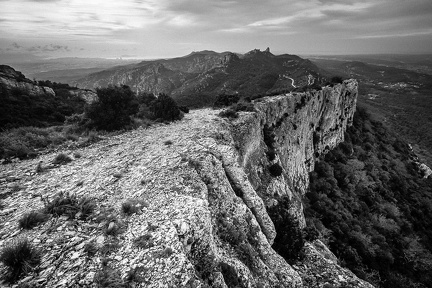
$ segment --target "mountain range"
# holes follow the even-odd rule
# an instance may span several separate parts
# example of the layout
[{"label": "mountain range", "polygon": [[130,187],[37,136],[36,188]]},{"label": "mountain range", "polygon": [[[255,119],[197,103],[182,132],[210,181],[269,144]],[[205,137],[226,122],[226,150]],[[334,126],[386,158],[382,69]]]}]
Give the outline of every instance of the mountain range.
[{"label": "mountain range", "polygon": [[109,85],[127,85],[137,92],[144,92],[157,94],[162,93],[170,94],[179,104],[191,107],[198,107],[212,103],[218,94],[240,94],[246,96],[252,96],[258,94],[275,93],[317,83],[322,83],[329,74],[308,60],[290,54],[273,55],[268,47],[264,52],[256,49],[242,55],[230,52],[199,51],[178,58],[143,61],[139,63],[115,67],[88,75],[78,80],[74,84],[81,88],[92,89]]}]

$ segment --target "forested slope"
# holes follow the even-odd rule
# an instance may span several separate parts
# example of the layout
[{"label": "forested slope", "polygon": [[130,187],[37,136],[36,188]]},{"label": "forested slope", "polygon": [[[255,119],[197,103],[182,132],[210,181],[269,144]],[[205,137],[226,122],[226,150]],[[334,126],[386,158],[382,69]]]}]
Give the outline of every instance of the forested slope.
[{"label": "forested slope", "polygon": [[311,174],[310,192],[306,194],[305,209],[308,225],[317,231],[320,238],[325,241],[340,260],[342,265],[348,267],[360,277],[379,287],[432,287],[432,205],[432,178],[424,179],[415,162],[413,153],[408,145],[397,137],[379,122],[373,120],[364,109],[359,108],[355,115],[353,125],[347,130],[344,142],[323,157]]}]

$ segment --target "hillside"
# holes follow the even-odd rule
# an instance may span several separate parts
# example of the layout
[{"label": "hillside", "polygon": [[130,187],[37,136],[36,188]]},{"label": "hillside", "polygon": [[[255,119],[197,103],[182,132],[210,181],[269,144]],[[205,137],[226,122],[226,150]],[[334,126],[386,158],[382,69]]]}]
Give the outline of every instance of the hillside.
[{"label": "hillside", "polygon": [[[9,248],[12,240],[29,239],[31,245],[40,251],[40,264],[21,277],[21,283],[33,287],[99,287],[104,285],[146,287],[313,287],[329,286],[372,287],[349,271],[340,267],[334,255],[318,240],[306,243],[302,251],[303,238],[293,239],[288,230],[300,235],[305,222],[300,200],[308,187],[308,172],[313,170],[316,157],[333,148],[343,140],[345,128],[351,124],[356,105],[357,81],[351,80],[322,90],[263,98],[254,102],[256,112],[241,112],[239,118],[230,120],[217,116],[218,110],[196,110],[170,125],[159,124],[146,129],[142,128],[105,139],[91,146],[62,152],[73,157],[73,161],[63,164],[52,164],[56,154],[49,153],[38,158],[0,166],[1,204],[1,226],[0,245]],[[30,211],[44,214],[35,222],[31,221]],[[7,268],[0,264],[1,275],[5,275]],[[32,229],[20,229],[18,223],[23,227],[37,226]],[[33,172],[40,162],[38,173]]]},{"label": "hillside", "polygon": [[412,145],[415,152],[420,157],[430,166],[432,166],[432,119],[430,115],[432,108],[432,76],[430,72],[430,55],[408,56],[410,55],[390,56],[381,55],[382,56],[349,56],[310,58],[316,65],[336,75],[357,78],[360,84],[359,100],[377,119],[389,126],[391,130],[396,131],[400,137]]},{"label": "hillside", "polygon": [[106,86],[110,84],[118,85],[122,84],[127,85],[137,92],[168,93],[181,105],[193,107],[198,107],[211,105],[217,95],[223,93],[250,96],[285,90],[289,90],[309,84],[316,83],[322,83],[326,74],[309,61],[294,55],[273,55],[269,50],[261,51],[257,49],[249,52],[244,55],[240,55],[229,52],[218,53],[211,51],[194,52],[186,56],[177,58],[149,61],[144,61],[138,64],[116,67],[86,76],[76,82],[79,87],[90,89]]},{"label": "hillside", "polygon": [[372,117],[362,108],[357,111],[353,122],[353,126],[347,129],[345,141],[320,159],[311,175],[310,192],[306,194],[305,212],[309,228],[316,230],[345,267],[349,268],[362,278],[379,287],[394,288],[401,287],[432,287],[431,271],[432,267],[432,197],[432,177],[425,178],[424,171],[420,170],[418,159],[410,147],[380,122]]},{"label": "hillside", "polygon": [[57,124],[63,124],[65,117],[77,113],[83,113],[85,102],[91,102],[95,97],[95,92],[75,88],[68,85],[47,81],[33,81],[27,78],[20,72],[7,65],[0,65],[0,130],[25,126],[35,126],[40,127],[51,126]]}]

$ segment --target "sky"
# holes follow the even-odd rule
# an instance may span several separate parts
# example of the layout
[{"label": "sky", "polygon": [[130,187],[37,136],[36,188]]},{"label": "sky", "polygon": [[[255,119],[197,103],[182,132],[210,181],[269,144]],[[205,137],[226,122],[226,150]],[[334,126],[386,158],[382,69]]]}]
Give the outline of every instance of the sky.
[{"label": "sky", "polygon": [[207,0],[4,0],[0,0],[0,53],[27,53],[43,57],[70,57],[139,58],[149,59],[182,56],[194,51],[208,50],[244,53],[256,48],[263,49],[269,47],[274,54],[288,53],[301,55],[326,54],[363,54],[392,53],[409,54],[432,53],[432,0]]}]

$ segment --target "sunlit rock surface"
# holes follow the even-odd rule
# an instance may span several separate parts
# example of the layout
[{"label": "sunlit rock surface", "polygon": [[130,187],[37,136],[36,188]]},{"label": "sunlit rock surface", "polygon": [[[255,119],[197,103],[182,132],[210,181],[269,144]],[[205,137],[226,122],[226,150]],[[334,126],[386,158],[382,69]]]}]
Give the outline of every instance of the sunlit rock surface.
[{"label": "sunlit rock surface", "polygon": [[[182,120],[168,125],[159,124],[146,129],[142,128],[105,139],[91,146],[72,151],[61,151],[71,156],[74,161],[62,166],[50,165],[56,154],[46,154],[36,159],[0,166],[0,179],[2,206],[0,213],[0,244],[2,248],[12,240],[27,238],[43,252],[41,266],[21,279],[32,287],[96,287],[102,271],[108,271],[116,281],[129,282],[137,287],[320,287],[331,283],[337,285],[347,284],[351,287],[371,287],[337,264],[333,254],[322,244],[306,244],[304,262],[291,266],[271,248],[277,232],[265,208],[277,205],[278,196],[289,196],[293,204],[292,213],[305,224],[300,200],[308,184],[308,172],[313,169],[315,157],[342,141],[345,128],[351,122],[355,109],[358,82],[350,80],[332,88],[328,87],[320,91],[263,98],[255,102],[256,112],[241,112],[239,118],[230,120],[217,116],[220,110],[203,109],[193,111]],[[43,208],[43,201],[49,201],[59,192],[94,198],[97,205],[93,216],[85,220],[51,217],[49,221],[31,230],[20,230],[17,223],[24,213]],[[139,199],[145,202],[140,211],[130,216],[122,213],[122,204],[129,199]],[[281,176],[272,176],[267,167],[276,163],[282,167]],[[106,235],[106,226],[123,228],[117,236]],[[97,249],[96,254],[89,256],[85,249],[91,242]],[[35,173],[35,168],[41,160],[43,167],[50,167],[41,173]],[[112,217],[96,221],[109,210]],[[270,148],[274,151],[274,159],[270,160],[267,153]],[[6,268],[0,264],[1,274]]]}]

